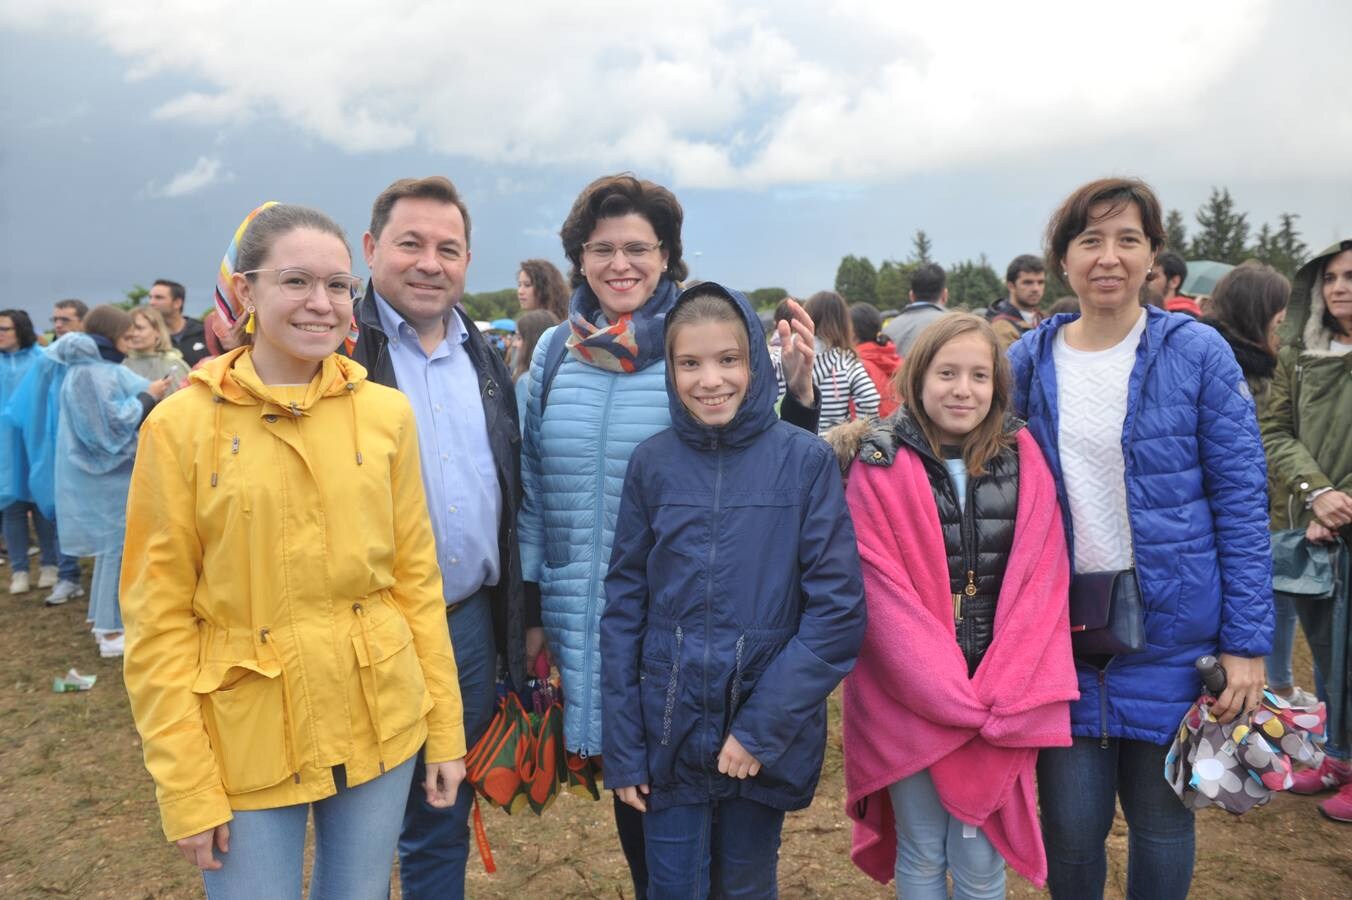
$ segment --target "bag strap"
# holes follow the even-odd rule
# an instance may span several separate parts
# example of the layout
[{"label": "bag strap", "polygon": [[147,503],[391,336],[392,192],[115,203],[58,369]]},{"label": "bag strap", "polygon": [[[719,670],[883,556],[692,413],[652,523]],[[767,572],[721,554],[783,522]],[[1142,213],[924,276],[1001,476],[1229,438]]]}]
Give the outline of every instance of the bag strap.
[{"label": "bag strap", "polygon": [[540,395],[541,420],[547,405],[552,383],[566,355],[567,347],[567,341],[570,331],[566,320],[551,332],[551,338],[546,350],[543,369],[543,377]]}]

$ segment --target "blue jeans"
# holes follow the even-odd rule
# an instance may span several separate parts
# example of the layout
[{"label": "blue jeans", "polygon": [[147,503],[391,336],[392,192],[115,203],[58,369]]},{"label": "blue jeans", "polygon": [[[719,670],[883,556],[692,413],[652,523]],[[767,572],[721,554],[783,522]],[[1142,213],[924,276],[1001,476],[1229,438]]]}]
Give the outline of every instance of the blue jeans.
[{"label": "blue jeans", "polygon": [[[408,797],[398,845],[402,894],[405,900],[428,898],[456,900],[464,897],[464,881],[470,840],[468,822],[475,792],[468,782],[461,785],[455,805],[441,810],[427,804],[422,786],[425,773],[421,751]],[[461,695],[467,748],[473,747],[491,721],[496,705],[496,653],[490,600],[486,589],[480,589],[448,615]]]},{"label": "blue jeans", "polygon": [[235,811],[229,826],[229,853],[216,853],[223,867],[202,873],[208,900],[255,900],[259,898],[301,898],[307,818],[313,809],[315,824],[314,862],[309,895],[312,900],[382,900],[387,897],[400,817],[415,762],[411,759],[354,789],[346,787],[343,767],[333,769],[338,793],[319,801],[256,811]]},{"label": "blue jeans", "polygon": [[90,617],[96,630],[118,632],[124,630],[120,611],[119,592],[122,552],[120,547],[115,551],[95,557],[90,593]]},{"label": "blue jeans", "polygon": [[944,900],[948,897],[946,874],[952,872],[954,900],[999,900],[1005,896],[1005,862],[980,829],[953,818],[943,806],[927,769],[889,786],[888,790],[896,822],[897,854],[895,872],[897,896],[906,900]]},{"label": "blue jeans", "polygon": [[713,896],[723,898],[775,898],[777,894],[776,870],[784,812],[747,799],[740,798],[671,807],[643,814],[648,878],[648,900],[683,900]]},{"label": "blue jeans", "polygon": [[29,544],[28,514],[31,512],[40,550],[40,564],[44,566],[58,565],[60,579],[79,583],[78,558],[59,554],[55,521],[46,518],[34,504],[18,501],[5,508],[0,514],[5,542],[10,559],[11,572],[29,572],[29,560],[27,552]]},{"label": "blue jeans", "polygon": [[1049,866],[1048,886],[1053,897],[1077,900],[1103,897],[1107,868],[1105,843],[1114,819],[1116,800],[1119,796],[1128,828],[1127,897],[1133,900],[1184,900],[1189,891],[1195,856],[1194,814],[1180,802],[1162,775],[1167,746],[1126,739],[1109,739],[1106,749],[1097,738],[1075,737],[1071,747],[1040,750],[1037,769],[1042,825]]},{"label": "blue jeans", "polygon": [[1266,676],[1269,687],[1281,691],[1286,691],[1294,686],[1292,667],[1292,656],[1298,618],[1295,607],[1287,596],[1277,592],[1274,596],[1275,624],[1272,641],[1272,651],[1265,659]]}]

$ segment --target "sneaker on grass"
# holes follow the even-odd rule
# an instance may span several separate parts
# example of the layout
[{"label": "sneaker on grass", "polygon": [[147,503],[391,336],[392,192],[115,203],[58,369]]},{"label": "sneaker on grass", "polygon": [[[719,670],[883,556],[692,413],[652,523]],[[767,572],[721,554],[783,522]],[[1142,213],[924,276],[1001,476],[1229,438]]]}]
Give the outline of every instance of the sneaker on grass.
[{"label": "sneaker on grass", "polygon": [[56,606],[64,604],[71,599],[83,596],[84,592],[78,583],[66,580],[59,580],[45,600],[46,606]]}]

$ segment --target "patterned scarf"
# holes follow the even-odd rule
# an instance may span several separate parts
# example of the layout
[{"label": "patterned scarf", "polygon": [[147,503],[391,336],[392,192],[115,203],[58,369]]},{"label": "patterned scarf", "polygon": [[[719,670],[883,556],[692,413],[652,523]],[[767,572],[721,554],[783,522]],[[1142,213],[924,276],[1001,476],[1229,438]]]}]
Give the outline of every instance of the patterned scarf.
[{"label": "patterned scarf", "polygon": [[569,352],[586,364],[605,370],[626,374],[634,373],[664,357],[664,320],[680,293],[676,283],[663,276],[651,297],[636,311],[621,316],[614,322],[604,326],[592,324],[600,311],[599,302],[589,285],[584,284],[576,289],[570,301],[569,325],[571,330],[567,343]]},{"label": "patterned scarf", "polygon": [[[250,212],[237,228],[217,272],[214,300],[220,327],[214,321],[210,326],[216,330],[217,337],[224,337],[235,325],[245,310],[234,293],[232,276],[236,270],[239,243],[251,222],[263,211],[272,206],[278,205],[278,201],[267,201]],[[358,329],[354,311],[344,343],[349,357],[357,341]]]}]

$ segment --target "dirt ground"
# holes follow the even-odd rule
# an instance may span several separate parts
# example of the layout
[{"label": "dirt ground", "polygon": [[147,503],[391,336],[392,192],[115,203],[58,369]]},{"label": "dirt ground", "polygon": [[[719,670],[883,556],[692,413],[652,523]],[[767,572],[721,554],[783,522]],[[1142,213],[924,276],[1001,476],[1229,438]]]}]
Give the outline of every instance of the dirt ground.
[{"label": "dirt ground", "polygon": [[[139,741],[131,721],[118,660],[101,660],[85,625],[85,600],[50,609],[42,606],[43,591],[0,597],[0,897],[174,898],[203,896],[197,873],[161,835],[152,784],[142,765]],[[1316,799],[1283,795],[1240,819],[1212,809],[1199,814],[1194,897],[1352,898],[1352,827],[1331,823],[1317,814]],[[543,817],[511,816],[484,806],[484,819],[499,872],[487,876],[476,855],[471,855],[467,892],[473,898],[625,898],[633,895],[614,831],[609,798],[600,803],[565,794]],[[895,894],[860,874],[849,861],[850,828],[843,811],[843,783],[837,726],[814,805],[786,820],[779,872],[782,895],[787,898],[886,898]],[[1110,840],[1109,897],[1122,897],[1125,889],[1125,829],[1119,817]],[[99,678],[88,693],[54,694],[51,680],[72,667]],[[1312,688],[1308,653],[1302,641],[1298,647],[1297,682]],[[1010,897],[1044,896],[1011,872]],[[0,585],[8,586],[9,569],[0,568]]]}]

